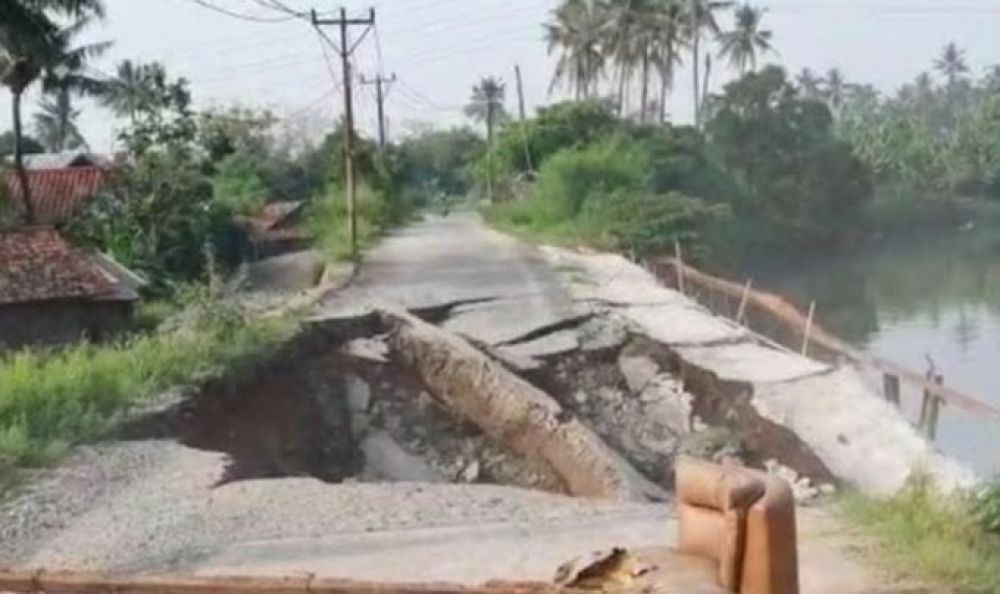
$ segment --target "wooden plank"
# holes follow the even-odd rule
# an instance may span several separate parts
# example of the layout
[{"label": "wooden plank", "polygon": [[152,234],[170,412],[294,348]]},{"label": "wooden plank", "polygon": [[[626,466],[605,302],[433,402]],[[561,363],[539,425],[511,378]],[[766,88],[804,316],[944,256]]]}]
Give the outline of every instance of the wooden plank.
[{"label": "wooden plank", "polygon": [[247,593],[260,594],[483,594],[511,593],[516,594],[542,594],[571,593],[577,591],[542,582],[491,582],[481,586],[469,587],[453,584],[406,584],[363,582],[335,579],[317,579],[310,575],[286,577],[211,577],[179,576],[113,576],[76,572],[49,572],[37,570],[0,570],[0,592],[23,594],[239,594]]}]

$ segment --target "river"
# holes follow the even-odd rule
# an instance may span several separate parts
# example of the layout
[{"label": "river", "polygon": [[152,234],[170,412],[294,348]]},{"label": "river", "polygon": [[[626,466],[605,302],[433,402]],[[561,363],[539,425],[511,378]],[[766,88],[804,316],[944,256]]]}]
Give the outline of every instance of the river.
[{"label": "river", "polygon": [[[932,361],[938,373],[943,374],[946,384],[1000,408],[1000,228],[930,236],[891,243],[846,255],[831,255],[811,261],[809,265],[757,267],[752,274],[756,283],[804,303],[815,300],[821,325],[858,347],[924,373]],[[1000,476],[1000,424],[947,408],[942,409],[937,442],[942,450],[966,462],[984,477]],[[920,398],[911,387],[907,395],[904,387],[904,407],[911,419],[916,417]]]}]

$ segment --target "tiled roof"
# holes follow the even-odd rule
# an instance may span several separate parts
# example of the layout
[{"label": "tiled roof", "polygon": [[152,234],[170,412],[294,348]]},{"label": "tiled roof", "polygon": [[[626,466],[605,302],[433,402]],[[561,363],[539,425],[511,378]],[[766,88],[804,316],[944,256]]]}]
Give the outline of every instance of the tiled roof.
[{"label": "tiled roof", "polygon": [[[36,215],[36,223],[45,225],[63,223],[79,211],[85,200],[97,193],[104,186],[106,171],[98,167],[75,167],[71,168],[36,170],[26,171]],[[19,211],[23,211],[23,197],[17,173],[10,169],[5,174],[4,181],[15,206]]]},{"label": "tiled roof", "polygon": [[45,227],[26,227],[0,232],[0,305],[72,298],[95,298],[111,294],[115,291],[117,283],[113,277],[103,271],[88,254],[74,248],[52,229]]}]

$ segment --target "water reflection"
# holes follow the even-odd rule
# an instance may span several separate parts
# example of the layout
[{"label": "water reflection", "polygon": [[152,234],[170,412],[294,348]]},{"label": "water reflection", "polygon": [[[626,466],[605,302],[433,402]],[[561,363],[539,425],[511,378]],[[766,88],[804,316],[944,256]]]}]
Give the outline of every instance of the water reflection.
[{"label": "water reflection", "polygon": [[[963,234],[950,234],[891,244],[849,255],[835,255],[811,261],[808,266],[756,267],[750,274],[763,285],[805,303],[816,299],[818,317],[823,325],[858,346],[921,371],[927,369],[929,357],[951,385],[1000,407],[1000,229]],[[946,451],[964,459],[982,473],[992,475],[1000,473],[1000,427],[955,411],[944,411],[939,432],[939,445]]]}]

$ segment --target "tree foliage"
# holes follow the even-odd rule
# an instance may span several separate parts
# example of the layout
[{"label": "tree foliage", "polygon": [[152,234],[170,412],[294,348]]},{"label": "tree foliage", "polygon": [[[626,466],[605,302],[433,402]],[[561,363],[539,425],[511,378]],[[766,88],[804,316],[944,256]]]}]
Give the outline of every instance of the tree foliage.
[{"label": "tree foliage", "polygon": [[713,107],[714,114],[707,127],[708,138],[725,167],[742,188],[733,205],[738,219],[743,214],[747,221],[763,225],[772,235],[803,243],[832,241],[852,234],[854,225],[862,218],[864,205],[872,193],[868,170],[853,154],[850,146],[835,136],[831,111],[821,102],[801,98],[781,68],[772,66],[728,85]]}]

